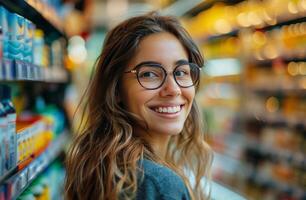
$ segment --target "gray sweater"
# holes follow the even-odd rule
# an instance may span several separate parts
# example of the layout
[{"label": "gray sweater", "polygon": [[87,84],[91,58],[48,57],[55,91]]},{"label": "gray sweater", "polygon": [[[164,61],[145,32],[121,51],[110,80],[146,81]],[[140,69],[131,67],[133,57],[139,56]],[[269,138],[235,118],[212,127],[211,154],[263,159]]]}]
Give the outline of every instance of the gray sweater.
[{"label": "gray sweater", "polygon": [[181,177],[172,170],[164,166],[158,164],[149,160],[145,159],[141,161],[144,172],[143,180],[139,185],[137,193],[136,200],[190,200],[189,193],[186,186],[183,181]]},{"label": "gray sweater", "polygon": [[[137,193],[136,200],[190,200],[189,193],[181,177],[177,175],[174,171],[166,167],[146,159],[145,159],[141,162],[144,172],[144,177],[143,182],[140,183]],[[211,200],[245,200],[247,199],[221,185],[212,181],[211,184]],[[193,181],[192,178],[188,177]]]}]

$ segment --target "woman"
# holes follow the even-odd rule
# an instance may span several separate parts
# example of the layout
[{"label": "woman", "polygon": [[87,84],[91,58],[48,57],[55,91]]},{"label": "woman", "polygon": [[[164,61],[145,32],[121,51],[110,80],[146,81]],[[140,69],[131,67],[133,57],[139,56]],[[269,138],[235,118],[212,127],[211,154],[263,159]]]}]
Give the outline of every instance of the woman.
[{"label": "woman", "polygon": [[[66,198],[71,200],[98,199],[162,199],[166,200],[179,199],[208,199],[200,182],[204,176],[209,177],[209,170],[212,157],[211,150],[204,140],[200,115],[194,97],[199,85],[200,68],[203,64],[203,59],[198,49],[188,34],[176,19],[168,16],[161,16],[154,12],[126,20],[109,32],[105,40],[102,52],[98,60],[96,71],[87,91],[86,98],[88,118],[85,124],[85,129],[77,136],[67,157]],[[191,172],[195,180],[192,185],[189,180]]]}]

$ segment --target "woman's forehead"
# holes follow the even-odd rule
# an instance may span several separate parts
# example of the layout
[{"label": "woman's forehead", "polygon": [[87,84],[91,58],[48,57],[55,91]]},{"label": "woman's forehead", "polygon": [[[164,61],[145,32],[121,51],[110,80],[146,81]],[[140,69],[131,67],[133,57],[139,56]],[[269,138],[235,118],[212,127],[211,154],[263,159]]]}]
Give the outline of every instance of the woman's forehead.
[{"label": "woman's forehead", "polygon": [[154,61],[160,63],[164,65],[173,65],[179,60],[185,59],[188,60],[188,55],[185,49],[179,40],[172,34],[165,32],[158,33],[152,34],[143,38],[140,43],[134,55],[129,63],[129,67],[135,66],[140,63],[146,61]]}]

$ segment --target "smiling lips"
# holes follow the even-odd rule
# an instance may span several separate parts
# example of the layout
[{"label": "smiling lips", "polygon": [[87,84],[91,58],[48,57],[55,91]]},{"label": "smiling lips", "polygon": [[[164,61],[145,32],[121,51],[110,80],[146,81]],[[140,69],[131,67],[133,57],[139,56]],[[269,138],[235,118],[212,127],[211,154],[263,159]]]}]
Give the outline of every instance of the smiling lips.
[{"label": "smiling lips", "polygon": [[170,106],[164,107],[160,106],[152,108],[152,110],[153,110],[158,113],[171,114],[177,113],[180,112],[183,106],[184,105],[178,105],[176,106]]}]

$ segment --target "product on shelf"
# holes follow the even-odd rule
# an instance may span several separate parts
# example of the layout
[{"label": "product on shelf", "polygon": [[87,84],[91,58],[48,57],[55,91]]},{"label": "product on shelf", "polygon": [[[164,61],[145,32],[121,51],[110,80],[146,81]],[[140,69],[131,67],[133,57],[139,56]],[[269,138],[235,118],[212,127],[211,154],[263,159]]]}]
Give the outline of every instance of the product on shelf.
[{"label": "product on shelf", "polygon": [[5,200],[5,187],[4,186],[0,186],[0,200]]},{"label": "product on shelf", "polygon": [[18,148],[17,146],[19,168],[23,167],[25,161],[30,160],[38,155],[45,150],[47,146],[48,146],[52,139],[52,133],[51,128],[52,124],[50,124],[49,120],[45,119],[40,116],[26,116],[24,117],[20,116],[17,120],[17,140]]},{"label": "product on shelf", "polygon": [[12,71],[11,69],[12,63],[8,58],[7,60],[8,54],[8,40],[9,42],[8,33],[8,20],[7,18],[8,12],[4,7],[0,6],[0,21],[1,31],[2,37],[0,42],[1,42],[2,49],[1,56],[1,66],[2,68],[0,72],[3,79],[10,79],[12,78],[12,74],[8,72]]},{"label": "product on shelf", "polygon": [[300,58],[303,59],[306,55],[305,45],[306,37],[306,22],[301,22],[280,27],[276,27],[271,30],[265,31],[264,29],[260,29],[250,34],[244,34],[245,47],[247,55],[249,59],[260,60],[274,59],[279,57],[283,57],[287,59],[296,59]]},{"label": "product on shelf", "polygon": [[33,182],[17,199],[19,200],[38,199],[60,199],[62,196],[62,190],[64,179],[64,173],[65,173],[64,169],[62,165],[59,161],[56,161]]},{"label": "product on shelf", "polygon": [[8,11],[7,12],[8,28],[7,32],[4,32],[4,34],[7,34],[8,41],[4,41],[5,44],[7,42],[7,53],[5,53],[6,57],[9,59],[23,60],[24,56],[23,54],[24,50],[24,46],[25,26],[25,19],[21,16],[15,13],[12,13]]},{"label": "product on shelf", "polygon": [[0,102],[0,144],[3,144],[0,147],[0,175],[1,177],[4,173],[6,156],[5,141],[5,135],[7,127],[7,122],[6,113],[4,109],[4,107]]},{"label": "product on shelf", "polygon": [[34,49],[33,45],[34,41],[34,35],[35,29],[36,29],[34,24],[30,21],[26,19],[25,20],[25,31],[24,48],[24,61],[30,63],[34,63],[33,60],[34,52],[33,48]]},{"label": "product on shelf", "polygon": [[16,166],[17,162],[16,159],[17,155],[16,140],[16,112],[13,104],[11,100],[11,91],[9,87],[5,85],[0,85],[0,104],[2,104],[6,117],[6,131],[0,134],[4,137],[2,145],[3,143],[5,147],[5,149],[3,153],[5,153],[4,168],[4,172],[8,171]]},{"label": "product on shelf", "polygon": [[38,29],[34,31],[33,48],[33,63],[38,66],[43,66],[47,67],[44,64],[43,58],[44,52],[44,37],[43,39],[44,34],[42,30]]},{"label": "product on shelf", "polygon": [[67,80],[67,75],[64,69],[64,52],[62,49],[64,48],[64,40],[60,39],[46,42],[44,36],[43,30],[37,28],[32,22],[17,14],[9,11],[0,5],[0,46],[2,47],[0,52],[1,56],[0,74],[0,80],[56,80],[63,81]]},{"label": "product on shelf", "polygon": [[201,45],[201,50],[202,48],[204,53],[205,51],[205,57],[210,59],[223,57],[236,58],[240,56],[241,48],[240,42],[241,44],[241,42],[238,36],[222,36],[224,37],[216,38],[209,38],[206,42]]},{"label": "product on shelf", "polygon": [[49,20],[51,24],[52,24],[61,31],[62,31],[63,27],[63,24],[61,19],[60,18],[60,12],[61,2],[58,0],[24,0],[35,9],[48,20]]},{"label": "product on shelf", "polygon": [[[49,167],[52,162],[59,156],[63,149],[64,145],[68,139],[67,135],[63,134],[49,145],[47,149],[27,166],[23,169],[19,171],[5,181],[3,185],[4,190],[2,191],[3,193],[4,199],[17,199],[25,189],[29,189],[28,186],[37,180],[36,178]],[[65,174],[57,174],[58,176],[56,181],[54,177],[50,177],[48,184],[55,184],[55,188],[58,192],[60,187]],[[53,195],[51,199],[57,199],[61,195],[59,194]],[[46,185],[46,181],[43,181],[42,185]],[[51,193],[54,194],[54,191]]]},{"label": "product on shelf", "polygon": [[217,3],[207,10],[205,10],[194,17],[187,23],[187,27],[192,36],[197,39],[207,38],[213,35],[227,34],[239,29],[250,28],[262,28],[286,21],[305,17],[306,9],[304,0],[284,0],[280,3],[276,0],[252,0],[248,1],[243,1],[235,5],[227,5],[223,3]]}]

